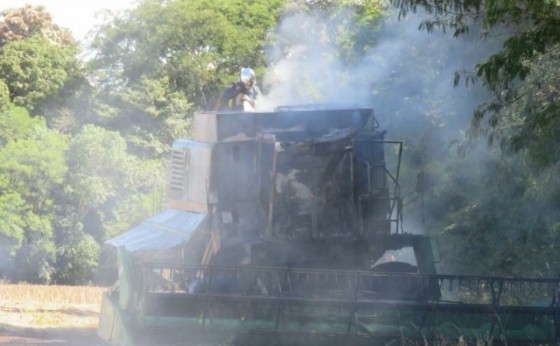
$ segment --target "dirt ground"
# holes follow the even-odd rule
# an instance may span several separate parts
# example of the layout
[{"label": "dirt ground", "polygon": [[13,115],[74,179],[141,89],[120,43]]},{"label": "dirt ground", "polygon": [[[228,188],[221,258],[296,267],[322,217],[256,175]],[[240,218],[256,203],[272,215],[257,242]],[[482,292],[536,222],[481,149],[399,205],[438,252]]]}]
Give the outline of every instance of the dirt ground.
[{"label": "dirt ground", "polygon": [[0,346],[9,345],[53,345],[98,346],[105,345],[97,335],[97,327],[99,318],[100,298],[103,288],[53,286],[13,285],[0,284]]},{"label": "dirt ground", "polygon": [[6,324],[0,324],[0,345],[45,345],[90,346],[99,346],[106,345],[98,338],[95,328],[84,329],[76,328],[72,329],[68,328],[41,328],[17,327]]}]

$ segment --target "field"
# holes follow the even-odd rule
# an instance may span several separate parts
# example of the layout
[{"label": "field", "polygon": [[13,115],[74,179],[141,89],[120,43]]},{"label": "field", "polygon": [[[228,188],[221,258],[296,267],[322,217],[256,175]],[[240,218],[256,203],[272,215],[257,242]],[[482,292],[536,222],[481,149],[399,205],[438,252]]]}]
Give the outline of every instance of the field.
[{"label": "field", "polygon": [[96,330],[102,293],[107,288],[100,287],[78,286],[55,286],[20,284],[0,284],[0,345],[72,345],[81,346],[102,345],[96,334]]}]

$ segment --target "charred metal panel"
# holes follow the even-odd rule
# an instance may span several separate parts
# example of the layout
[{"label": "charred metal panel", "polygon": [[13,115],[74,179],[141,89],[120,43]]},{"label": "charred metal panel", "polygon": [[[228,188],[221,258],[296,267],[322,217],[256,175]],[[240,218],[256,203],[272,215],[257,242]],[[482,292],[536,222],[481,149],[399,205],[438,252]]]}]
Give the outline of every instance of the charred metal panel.
[{"label": "charred metal panel", "polygon": [[256,123],[255,118],[259,116],[267,116],[260,113],[229,112],[227,113],[201,113],[195,114],[195,139],[199,141],[212,142],[210,143],[229,141],[233,141],[248,140],[254,138],[256,129]]},{"label": "charred metal panel", "polygon": [[211,191],[212,195],[216,196],[215,202],[218,224],[221,234],[222,246],[229,247],[238,245],[259,237],[258,230],[262,228],[262,211],[259,211],[256,161],[257,157],[257,144],[252,141],[230,141],[217,143],[212,164],[213,169]]},{"label": "charred metal panel", "polygon": [[391,230],[391,205],[392,201],[390,191],[390,187],[387,175],[385,157],[385,145],[381,133],[371,131],[369,132],[360,132],[355,141],[356,182],[355,186],[359,213],[360,214],[361,226],[366,232],[377,234],[388,234]]},{"label": "charred metal panel", "polygon": [[334,131],[317,138],[309,137],[297,132],[277,134],[274,136],[273,147],[271,160],[261,161],[261,181],[270,180],[268,194],[269,206],[268,223],[264,237],[271,239],[314,239],[339,236],[350,236],[355,229],[354,224],[355,219],[353,202],[352,147],[353,131],[347,129],[343,131]]},{"label": "charred metal panel", "polygon": [[334,109],[318,108],[313,109],[305,106],[298,107],[280,107],[278,111],[262,113],[235,112],[219,113],[195,113],[195,140],[214,143],[216,142],[250,140],[255,139],[258,134],[263,132],[286,131],[305,133],[312,136],[319,136],[329,132],[334,129],[376,129],[378,125],[371,108],[352,108],[346,109],[338,108]]},{"label": "charred metal panel", "polygon": [[268,128],[289,129],[297,129],[302,132],[312,135],[319,135],[327,133],[334,129],[353,129],[355,130],[368,128],[373,130],[378,126],[373,114],[373,110],[369,108],[329,108],[298,106],[293,107],[279,107],[277,112],[271,113],[271,117],[262,118],[258,118],[261,125],[257,126],[260,129]]},{"label": "charred metal panel", "polygon": [[215,226],[218,227],[221,235],[221,245],[225,248],[249,243],[259,238],[259,231],[264,223],[262,219],[262,212],[257,204],[253,202],[240,202],[234,203],[228,202],[220,203],[214,216],[217,220]]},{"label": "charred metal panel", "polygon": [[252,244],[251,251],[252,263],[267,266],[281,266],[294,267],[339,269],[346,268],[357,268],[365,270],[371,265],[371,261],[380,257],[383,253],[383,249],[379,246],[372,247],[371,244],[361,239],[346,237],[337,237],[329,239],[316,239],[300,240],[296,242],[288,240],[282,240],[263,242]]},{"label": "charred metal panel", "polygon": [[235,141],[233,142],[221,142],[216,145],[215,156],[212,164],[215,186],[218,198],[222,203],[226,201],[250,201],[255,202],[257,197],[257,187],[255,183],[257,178],[256,158],[257,156],[257,145],[252,141]]}]

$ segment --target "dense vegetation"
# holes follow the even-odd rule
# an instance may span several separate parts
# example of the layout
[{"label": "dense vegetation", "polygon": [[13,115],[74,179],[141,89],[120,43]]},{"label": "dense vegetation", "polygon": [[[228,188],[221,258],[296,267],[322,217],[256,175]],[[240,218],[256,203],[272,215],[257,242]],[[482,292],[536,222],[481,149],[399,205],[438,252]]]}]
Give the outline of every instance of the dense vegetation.
[{"label": "dense vegetation", "polygon": [[[470,125],[466,132],[466,141],[458,149],[468,157],[459,164],[454,159],[437,167],[434,172],[441,180],[430,190],[429,209],[437,210],[433,222],[438,234],[450,237],[448,263],[455,272],[537,276],[557,276],[560,270],[557,250],[560,243],[560,222],[559,146],[560,99],[558,59],[560,51],[560,3],[555,0],[531,1],[512,1],[490,0],[459,1],[449,0],[439,1],[393,0],[404,16],[416,11],[424,11],[424,19],[420,27],[430,33],[440,29],[459,38],[476,29],[480,30],[487,39],[500,41],[500,48],[478,61],[472,72],[456,71],[454,82],[477,83],[485,88],[489,94],[478,102],[473,111]],[[481,153],[474,148],[484,138],[491,150]],[[477,164],[476,170],[464,163]],[[447,173],[440,171],[444,166]]]},{"label": "dense vegetation", "polygon": [[393,0],[390,6],[381,1],[213,0],[143,0],[132,10],[113,16],[97,29],[90,46],[83,48],[41,8],[29,6],[2,12],[0,21],[0,277],[15,281],[77,284],[110,281],[115,259],[103,241],[127,230],[160,208],[164,197],[166,155],[173,138],[189,135],[194,111],[211,108],[221,88],[236,77],[241,66],[252,66],[257,72],[261,89],[272,98],[286,97],[289,102],[331,101],[358,102],[374,105],[383,127],[388,128],[391,138],[406,140],[403,176],[408,231],[421,230],[445,239],[441,244],[442,270],[449,272],[541,276],[556,276],[560,271],[560,114],[559,106],[560,92],[560,3],[555,0],[524,1],[490,0]]}]

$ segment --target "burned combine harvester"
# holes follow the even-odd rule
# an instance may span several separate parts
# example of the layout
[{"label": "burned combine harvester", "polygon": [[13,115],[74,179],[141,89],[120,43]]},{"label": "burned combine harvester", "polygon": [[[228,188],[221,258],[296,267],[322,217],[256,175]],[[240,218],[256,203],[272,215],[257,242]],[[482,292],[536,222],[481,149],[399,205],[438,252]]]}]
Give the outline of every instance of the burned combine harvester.
[{"label": "burned combine harvester", "polygon": [[[173,145],[167,209],[126,233],[107,242],[119,249],[119,281],[103,296],[98,333],[106,342],[123,345],[197,344],[280,345],[359,345],[410,344],[443,338],[473,340],[494,340],[495,344],[556,341],[559,334],[558,280],[536,279],[515,279],[437,275],[430,239],[426,236],[404,233],[401,226],[401,202],[398,182],[402,142],[386,140],[371,109],[316,106],[295,106],[264,113],[196,113],[194,140],[178,139]],[[386,251],[408,248],[415,255],[412,263],[381,261]]]}]

